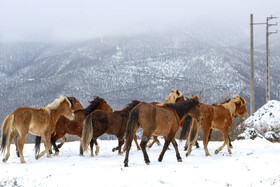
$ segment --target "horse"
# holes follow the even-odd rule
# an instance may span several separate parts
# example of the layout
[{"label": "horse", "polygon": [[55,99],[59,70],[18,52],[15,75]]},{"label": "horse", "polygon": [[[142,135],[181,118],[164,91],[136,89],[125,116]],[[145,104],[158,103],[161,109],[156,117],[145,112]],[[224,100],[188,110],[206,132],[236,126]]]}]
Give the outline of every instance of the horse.
[{"label": "horse", "polygon": [[[76,103],[77,106],[74,113],[75,117],[75,120],[70,120],[63,116],[61,116],[57,122],[55,127],[55,131],[52,134],[51,138],[51,142],[55,150],[55,155],[59,155],[59,148],[63,145],[63,141],[60,145],[56,146],[56,141],[61,138],[65,137],[66,133],[71,135],[75,135],[80,137],[81,138],[83,126],[83,122],[90,113],[97,109],[102,110],[109,112],[113,111],[112,110],[112,109],[103,98],[102,98],[95,96],[93,100],[89,102],[90,104],[88,107],[83,109],[83,106]],[[40,137],[37,137],[35,143],[35,147],[39,147],[40,143]],[[99,147],[96,141],[95,141],[96,149],[96,153],[97,155],[99,151]],[[92,146],[94,145],[89,145]],[[80,152],[81,154],[81,149]]]},{"label": "horse", "polygon": [[[185,100],[183,94],[178,90],[171,90],[171,92],[168,97],[165,101],[161,103],[154,102],[150,103],[158,106],[164,106],[164,104],[169,103],[175,103],[180,102]],[[153,136],[153,141],[147,146],[150,148],[152,147],[154,143],[158,143],[156,144],[160,145],[160,141],[158,140],[157,136]]]},{"label": "horse", "polygon": [[124,166],[128,168],[128,158],[132,140],[140,126],[143,130],[142,138],[140,144],[143,154],[145,163],[149,165],[150,161],[146,149],[147,142],[148,142],[152,135],[159,136],[165,136],[165,142],[161,153],[158,159],[159,162],[161,162],[163,158],[165,152],[171,141],[176,151],[177,162],[181,162],[182,160],[180,154],[178,150],[178,146],[174,138],[175,134],[179,127],[180,120],[185,116],[183,115],[192,114],[198,121],[200,116],[200,104],[199,100],[196,96],[194,99],[190,99],[178,103],[170,104],[165,104],[162,106],[155,106],[155,105],[143,102],[139,103],[131,112],[129,116],[126,133],[126,148],[127,146],[126,154],[124,162]]},{"label": "horse", "polygon": [[[178,90],[173,90],[175,89],[171,90],[171,93],[170,93],[165,101],[161,103],[156,102],[152,102],[150,103],[158,106],[162,106],[167,103],[173,103],[177,102],[184,101],[184,97],[182,93]],[[157,137],[158,136],[153,136],[153,141],[147,146],[150,148],[152,147],[154,143],[158,143],[156,144],[160,145],[160,143]],[[138,150],[140,150],[141,149],[138,144],[136,135],[134,138],[134,141],[136,145]],[[126,149],[126,146],[124,146],[123,151],[124,153]],[[116,148],[112,149],[114,150],[118,148],[117,146]]]},{"label": "horse", "polygon": [[246,107],[246,102],[244,98],[236,94],[232,96],[232,101],[231,99],[228,103],[220,104],[209,105],[203,104],[201,103],[200,107],[201,117],[203,120],[201,124],[204,132],[204,136],[203,140],[204,148],[206,156],[210,156],[207,146],[208,139],[211,128],[212,129],[216,130],[221,131],[224,138],[224,142],[222,146],[218,148],[215,152],[215,154],[217,154],[222,150],[225,145],[227,145],[227,149],[229,154],[232,154],[229,144],[229,129],[232,124],[232,122],[233,118],[239,116],[244,119],[248,117],[248,113]]},{"label": "horse", "polygon": [[[101,110],[97,110],[88,115],[84,123],[81,140],[81,145],[83,153],[85,151],[86,151],[88,146],[90,142],[96,141],[97,138],[105,133],[111,135],[115,135],[118,139],[118,154],[120,155],[122,154],[121,149],[121,147],[124,143],[124,135],[126,130],[127,122],[129,115],[130,111],[137,105],[141,102],[140,101],[134,100],[129,104],[122,110],[111,112],[106,112]],[[92,146],[91,149],[92,151]]]},{"label": "horse", "polygon": [[73,113],[72,106],[69,100],[65,96],[61,96],[55,100],[51,103],[44,107],[39,108],[23,107],[18,108],[12,113],[7,116],[4,121],[2,125],[1,142],[0,152],[3,154],[7,146],[7,152],[5,156],[2,161],[5,162],[7,161],[10,155],[10,145],[14,137],[11,136],[20,136],[18,143],[18,150],[20,158],[20,163],[25,163],[23,155],[23,147],[26,139],[29,133],[42,137],[45,146],[45,150],[35,157],[37,159],[43,156],[47,152],[47,158],[51,157],[49,152],[51,148],[51,140],[50,142],[51,134],[55,130],[55,125],[60,116],[63,115],[70,119],[74,119],[75,117]]}]

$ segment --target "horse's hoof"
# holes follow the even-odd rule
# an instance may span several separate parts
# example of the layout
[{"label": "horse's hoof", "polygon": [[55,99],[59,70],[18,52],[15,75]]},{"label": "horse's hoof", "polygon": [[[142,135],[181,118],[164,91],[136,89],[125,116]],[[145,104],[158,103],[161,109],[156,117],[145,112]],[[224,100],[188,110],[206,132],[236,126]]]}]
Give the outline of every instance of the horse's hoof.
[{"label": "horse's hoof", "polygon": [[6,158],[5,158],[1,161],[5,163],[7,160]]},{"label": "horse's hoof", "polygon": [[118,153],[119,156],[122,156],[123,154],[123,152]]},{"label": "horse's hoof", "polygon": [[124,163],[124,167],[128,167],[128,163]]},{"label": "horse's hoof", "polygon": [[158,161],[158,162],[162,162],[163,158],[159,158]]},{"label": "horse's hoof", "polygon": [[145,162],[148,166],[150,163],[150,161],[145,161]]},{"label": "horse's hoof", "polygon": [[113,147],[112,152],[115,152],[117,150],[114,148]]},{"label": "horse's hoof", "polygon": [[186,157],[190,156],[189,155],[189,153],[186,153]]},{"label": "horse's hoof", "polygon": [[47,155],[47,158],[51,158],[51,156],[49,155]]},{"label": "horse's hoof", "polygon": [[179,162],[182,162],[182,159],[181,158],[176,160]]},{"label": "horse's hoof", "polygon": [[38,154],[37,156],[36,154],[35,159],[38,160],[39,158]]},{"label": "horse's hoof", "polygon": [[55,156],[58,156],[59,154],[59,152],[55,152]]},{"label": "horse's hoof", "polygon": [[215,150],[215,154],[218,154],[219,152],[219,150]]},{"label": "horse's hoof", "polygon": [[26,163],[24,159],[23,161],[21,161],[22,164]]}]

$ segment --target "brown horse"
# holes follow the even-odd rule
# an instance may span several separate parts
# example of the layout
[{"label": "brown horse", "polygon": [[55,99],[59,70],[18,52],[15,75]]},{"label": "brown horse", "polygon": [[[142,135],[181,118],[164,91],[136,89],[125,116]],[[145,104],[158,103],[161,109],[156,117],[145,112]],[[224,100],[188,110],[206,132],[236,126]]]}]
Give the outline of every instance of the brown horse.
[{"label": "brown horse", "polygon": [[[70,120],[63,116],[60,117],[56,124],[56,126],[55,130],[52,134],[51,138],[51,142],[55,150],[55,155],[59,155],[59,150],[57,145],[56,147],[56,141],[61,138],[65,137],[66,133],[71,135],[75,135],[80,137],[81,138],[83,126],[83,123],[86,118],[89,114],[95,110],[102,110],[107,112],[111,112],[112,108],[107,103],[104,99],[96,96],[93,100],[89,102],[90,104],[88,107],[83,109],[83,106],[80,104],[78,104],[78,100],[76,100],[75,105],[77,109],[74,109],[75,120]],[[96,154],[98,154],[99,148],[97,142],[91,142],[96,144]],[[40,143],[40,137],[36,140],[36,144]],[[80,150],[80,154],[82,154],[81,148]],[[63,144],[58,145],[61,147]],[[38,147],[38,145],[36,146],[34,147]],[[90,145],[91,147],[94,145]]]},{"label": "brown horse", "polygon": [[18,108],[12,113],[7,116],[4,121],[2,127],[1,146],[0,150],[2,154],[7,146],[7,151],[6,155],[3,160],[3,163],[7,161],[10,155],[10,145],[13,139],[15,138],[10,135],[16,136],[20,136],[18,143],[18,149],[21,163],[25,163],[23,155],[23,147],[26,139],[29,133],[33,134],[37,136],[42,136],[45,146],[45,150],[39,154],[36,158],[37,159],[47,153],[47,157],[50,158],[49,152],[51,148],[51,141],[50,143],[51,133],[55,130],[55,125],[60,116],[63,115],[74,120],[74,116],[70,101],[64,96],[61,96],[53,102],[46,106],[38,109],[29,107],[22,107]]},{"label": "brown horse", "polygon": [[[122,144],[123,146],[124,140],[124,136],[126,129],[128,117],[130,112],[136,105],[140,103],[139,101],[134,100],[129,104],[123,110],[111,112],[106,112],[101,110],[97,110],[91,113],[86,119],[84,123],[81,140],[81,146],[83,151],[86,151],[88,146],[90,142],[95,141],[96,141],[97,138],[105,133],[111,135],[115,135],[118,139],[118,155],[122,154],[121,149]],[[91,146],[91,150],[92,152],[92,148]]]},{"label": "brown horse", "polygon": [[[183,94],[178,90],[171,90],[171,94],[168,96],[167,100],[161,103],[153,102],[150,104],[154,104],[158,106],[162,106],[167,103],[175,103],[180,102],[185,100]],[[160,145],[160,141],[158,140],[157,136],[153,136],[153,141],[147,146],[150,148],[152,147],[154,143],[158,143],[156,144]]]},{"label": "brown horse", "polygon": [[182,119],[184,115],[193,114],[196,119],[199,120],[200,113],[199,106],[199,101],[197,97],[174,104],[166,104],[162,107],[142,102],[135,107],[130,113],[128,122],[127,126],[126,137],[126,147],[127,147],[125,160],[124,161],[124,166],[127,167],[128,165],[128,158],[132,140],[140,126],[143,130],[143,133],[140,145],[141,147],[146,164],[149,164],[150,162],[148,155],[146,151],[146,145],[152,135],[161,136],[165,136],[165,143],[162,150],[158,160],[160,162],[162,161],[164,154],[171,141],[176,151],[176,156],[178,161],[182,161],[178,150],[178,146],[174,138],[175,134],[179,127],[180,119]]},{"label": "brown horse", "polygon": [[229,144],[229,129],[232,124],[232,122],[233,118],[238,116],[238,115],[244,119],[248,117],[248,113],[246,107],[246,103],[245,99],[238,95],[234,95],[232,101],[231,99],[228,103],[222,104],[215,104],[211,106],[209,105],[203,104],[201,103],[200,107],[202,122],[201,124],[203,128],[204,133],[204,137],[203,142],[206,156],[210,155],[207,147],[208,137],[211,129],[217,130],[222,132],[224,139],[224,144],[214,152],[217,154],[222,150],[225,145],[227,145],[228,153],[231,154],[231,152]]}]

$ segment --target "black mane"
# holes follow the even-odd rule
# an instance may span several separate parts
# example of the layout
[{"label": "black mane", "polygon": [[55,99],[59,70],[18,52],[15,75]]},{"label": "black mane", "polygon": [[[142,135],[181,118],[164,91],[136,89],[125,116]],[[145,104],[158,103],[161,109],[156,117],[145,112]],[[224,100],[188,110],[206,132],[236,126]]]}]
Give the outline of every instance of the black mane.
[{"label": "black mane", "polygon": [[177,113],[179,115],[180,119],[182,119],[184,115],[190,111],[190,109],[197,105],[198,103],[198,102],[194,100],[196,99],[188,99],[186,100],[181,102],[175,103],[168,103],[164,105],[170,108],[173,108]]},{"label": "black mane", "polygon": [[98,106],[100,102],[105,102],[105,101],[104,99],[97,96],[96,96],[93,98],[95,99],[89,102],[90,104],[87,108],[81,109],[76,111],[80,111],[82,112],[86,115],[87,115],[94,111]]},{"label": "black mane", "polygon": [[136,100],[132,100],[132,102],[126,105],[126,106],[123,110],[115,111],[118,113],[123,116],[124,116],[128,117],[130,112],[134,107],[140,103],[140,101]]}]

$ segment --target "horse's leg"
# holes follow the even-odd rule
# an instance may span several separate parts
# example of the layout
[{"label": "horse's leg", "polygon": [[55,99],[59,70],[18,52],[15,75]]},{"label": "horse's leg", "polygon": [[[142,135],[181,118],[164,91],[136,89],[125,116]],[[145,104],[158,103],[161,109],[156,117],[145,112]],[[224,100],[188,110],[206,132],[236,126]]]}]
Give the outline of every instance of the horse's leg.
[{"label": "horse's leg", "polygon": [[91,153],[91,157],[94,157],[93,150],[93,145],[95,140],[93,138],[90,142],[90,147]]},{"label": "horse's leg", "polygon": [[17,141],[18,136],[19,136],[17,132],[13,131],[15,132],[11,132],[14,133],[13,140],[16,147],[16,151],[17,157],[19,157],[18,144],[18,139]]},{"label": "horse's leg", "polygon": [[158,143],[156,144],[160,145],[160,141],[158,140],[157,136],[153,136],[153,139],[152,144],[151,142],[148,146],[150,149],[152,147],[154,143]]},{"label": "horse's leg", "polygon": [[16,134],[13,132],[9,135],[11,136],[8,138],[7,145],[7,149],[6,154],[2,161],[5,162],[9,159],[10,155],[10,146],[13,139],[14,141],[16,146],[17,154],[18,152],[18,146],[16,145],[17,143],[14,139]]},{"label": "horse's leg", "polygon": [[21,133],[21,135],[18,141],[18,149],[20,157],[21,164],[22,163],[26,163],[23,156],[23,150],[24,144],[28,135],[28,133]]},{"label": "horse's leg", "polygon": [[222,146],[214,152],[216,153],[214,154],[217,154],[223,149],[225,145],[227,145],[228,153],[231,154],[232,154],[231,150],[230,149],[228,135],[229,129],[227,128],[225,129],[223,129],[222,133],[224,138],[224,142]]},{"label": "horse's leg", "polygon": [[151,137],[151,134],[144,131],[142,137],[141,141],[140,146],[141,147],[144,158],[146,164],[150,164],[149,156],[148,155],[146,151],[146,147],[148,142]]},{"label": "horse's leg", "polygon": [[47,153],[47,158],[51,158],[50,152],[51,146],[51,135],[47,133],[45,133],[44,135],[43,133],[42,139],[45,146],[45,150],[40,153],[40,154],[35,157],[36,160],[43,156],[44,156],[45,153]]},{"label": "horse's leg", "polygon": [[100,148],[97,142],[97,139],[95,139],[94,143],[96,147],[95,154],[98,155],[99,153]]},{"label": "horse's leg", "polygon": [[165,138],[165,142],[161,153],[158,159],[159,162],[161,162],[166,151],[169,145],[173,138],[167,137]]},{"label": "horse's leg", "polygon": [[206,156],[210,156],[207,146],[208,140],[208,138],[210,131],[211,128],[209,126],[208,128],[203,126],[204,134],[203,143]]},{"label": "horse's leg", "polygon": [[122,155],[123,154],[121,150],[121,148],[124,143],[124,141],[123,136],[119,137],[118,138],[118,155]]},{"label": "horse's leg", "polygon": [[178,149],[178,145],[175,139],[175,137],[172,141],[173,147],[175,148],[176,154],[176,155],[178,162],[182,162],[182,158],[181,157]]},{"label": "horse's leg", "polygon": [[230,136],[228,134],[229,144],[230,148],[233,148],[233,145],[232,147]]},{"label": "horse's leg", "polygon": [[[54,137],[51,137],[51,143],[53,147],[53,148],[55,151],[55,156],[58,156],[59,154],[59,150],[57,146],[56,145],[56,141]],[[50,148],[50,154],[52,154],[52,150]]]},{"label": "horse's leg", "polygon": [[134,139],[134,141],[137,147],[137,150],[141,150],[140,146],[139,145],[137,140],[137,136],[135,134]]},{"label": "horse's leg", "polygon": [[66,141],[68,139],[64,136],[60,138],[62,139],[60,140],[62,140],[60,144],[56,146],[58,147],[56,148],[61,148]]}]

